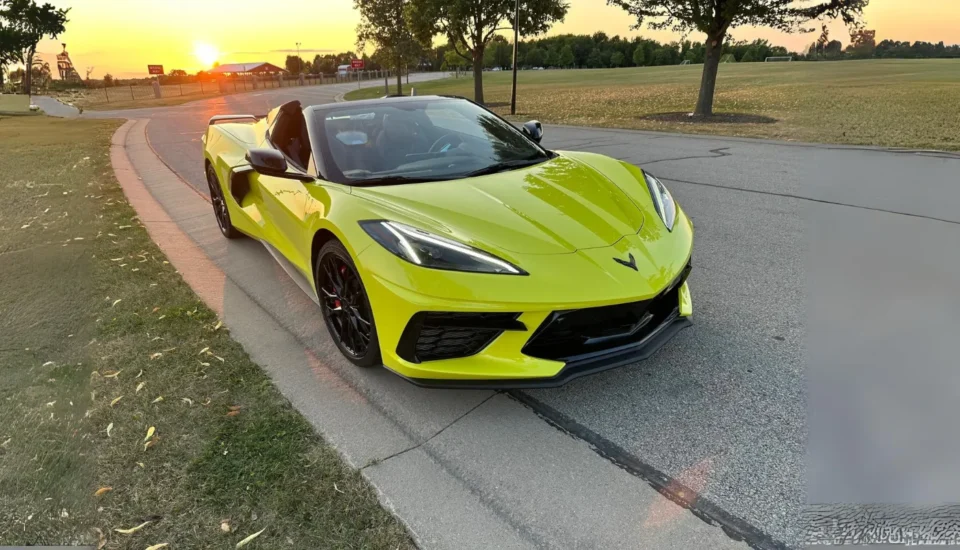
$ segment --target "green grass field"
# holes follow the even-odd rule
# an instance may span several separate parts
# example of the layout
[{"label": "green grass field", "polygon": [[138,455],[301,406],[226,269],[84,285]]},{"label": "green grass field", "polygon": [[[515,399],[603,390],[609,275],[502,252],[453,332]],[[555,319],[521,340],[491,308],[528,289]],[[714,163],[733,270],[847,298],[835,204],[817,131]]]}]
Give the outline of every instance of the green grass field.
[{"label": "green grass field", "polygon": [[0,115],[16,115],[31,114],[29,110],[29,103],[28,96],[19,94],[2,94],[0,97]]},{"label": "green grass field", "polygon": [[108,154],[111,135],[121,122],[110,120],[68,120],[39,116],[0,120],[0,180],[4,194],[0,206],[0,388],[0,545],[75,545],[136,550],[168,542],[168,549],[233,548],[249,535],[264,530],[247,548],[414,548],[414,544],[400,522],[380,507],[375,492],[357,471],[351,470],[284,398],[174,270],[140,224],[114,178]]},{"label": "green grass field", "polygon": [[[702,69],[701,65],[614,69],[521,71],[518,77],[518,116],[522,119],[534,118],[550,123],[743,136],[795,141],[960,150],[960,60],[867,60],[863,61],[724,64],[720,67],[715,106],[715,112],[761,115],[777,119],[772,123],[735,124],[662,122],[643,118],[650,114],[691,111],[695,105]],[[484,77],[486,101],[500,114],[509,113],[510,72],[485,72]],[[415,84],[417,95],[436,93],[474,96],[471,77]],[[347,100],[382,96],[383,88],[357,90],[346,95]]]}]

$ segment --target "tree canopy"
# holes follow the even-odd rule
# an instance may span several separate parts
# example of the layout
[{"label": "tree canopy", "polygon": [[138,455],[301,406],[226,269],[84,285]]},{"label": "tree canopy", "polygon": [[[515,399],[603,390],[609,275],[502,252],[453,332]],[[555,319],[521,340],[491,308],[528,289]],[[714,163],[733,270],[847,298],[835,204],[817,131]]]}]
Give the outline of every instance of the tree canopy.
[{"label": "tree canopy", "polygon": [[362,52],[368,44],[373,44],[377,48],[378,56],[385,63],[388,59],[392,61],[391,65],[396,69],[397,93],[402,95],[402,85],[401,76],[405,67],[418,60],[420,45],[413,33],[409,24],[409,14],[412,9],[411,0],[354,0],[354,7],[360,12],[361,20],[357,28],[357,47]]},{"label": "tree canopy", "polygon": [[[68,9],[60,9],[48,3],[38,5],[35,0],[0,0],[0,73],[5,63],[16,62],[22,63],[28,67],[32,67],[37,45],[44,36],[55,38],[65,31]],[[31,71],[26,71],[23,85],[25,93],[31,94]]]},{"label": "tree canopy", "polygon": [[652,29],[668,29],[685,34],[696,30],[707,35],[706,53],[699,97],[695,111],[696,115],[712,115],[713,100],[722,45],[730,29],[743,25],[772,27],[786,32],[805,30],[804,25],[817,18],[840,18],[849,26],[857,25],[869,0],[607,0],[609,4],[621,7],[636,19],[635,29],[646,23]]},{"label": "tree canopy", "polygon": [[[422,44],[429,45],[437,34],[445,36],[458,54],[473,63],[475,101],[483,103],[482,74],[485,50],[497,31],[512,28],[515,0],[410,0],[413,8],[410,13],[410,24]],[[520,0],[519,34],[527,36],[545,33],[555,21],[561,21],[566,14],[569,5],[563,0]]]}]

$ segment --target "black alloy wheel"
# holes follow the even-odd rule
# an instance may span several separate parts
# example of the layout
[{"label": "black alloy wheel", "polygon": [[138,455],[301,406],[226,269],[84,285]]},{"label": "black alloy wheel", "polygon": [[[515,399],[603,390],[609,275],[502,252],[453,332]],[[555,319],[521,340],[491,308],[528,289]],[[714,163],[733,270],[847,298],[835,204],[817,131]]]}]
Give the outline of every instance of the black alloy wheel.
[{"label": "black alloy wheel", "polygon": [[342,353],[357,366],[368,367],[380,364],[381,359],[378,340],[372,310],[365,289],[354,264],[344,247],[338,241],[330,241],[322,247],[318,256],[315,277],[324,320],[333,339]]},{"label": "black alloy wheel", "polygon": [[206,175],[211,201],[216,219],[221,232],[226,238],[231,239],[240,237],[241,233],[233,227],[227,206],[215,169],[211,164],[207,164],[206,169]]}]

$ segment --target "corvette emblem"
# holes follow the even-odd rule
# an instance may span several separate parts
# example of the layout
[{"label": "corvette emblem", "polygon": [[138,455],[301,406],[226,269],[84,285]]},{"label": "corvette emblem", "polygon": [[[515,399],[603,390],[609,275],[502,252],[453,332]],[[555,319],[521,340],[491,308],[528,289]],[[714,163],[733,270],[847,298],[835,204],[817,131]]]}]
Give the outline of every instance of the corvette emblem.
[{"label": "corvette emblem", "polygon": [[628,256],[629,260],[625,260],[618,258],[614,257],[613,260],[620,264],[633,269],[633,270],[638,271],[637,265],[634,257],[632,253],[629,253]]}]

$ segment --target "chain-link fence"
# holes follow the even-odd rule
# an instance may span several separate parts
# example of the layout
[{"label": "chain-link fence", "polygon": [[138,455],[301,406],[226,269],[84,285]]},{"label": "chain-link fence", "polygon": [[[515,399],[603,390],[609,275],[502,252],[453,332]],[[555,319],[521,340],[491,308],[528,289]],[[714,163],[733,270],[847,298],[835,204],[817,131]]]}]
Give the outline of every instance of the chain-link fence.
[{"label": "chain-link fence", "polygon": [[[390,78],[392,72],[385,70],[366,70],[324,75],[304,75],[300,76],[284,75],[242,75],[223,77],[213,80],[173,83],[167,82],[159,85],[159,98],[169,98],[185,96],[215,96],[254,90],[318,85],[375,80]],[[128,102],[140,100],[157,99],[157,86],[153,83],[148,84],[109,86],[96,88],[92,87],[63,91],[62,95],[70,98],[77,104],[92,105]]]}]

